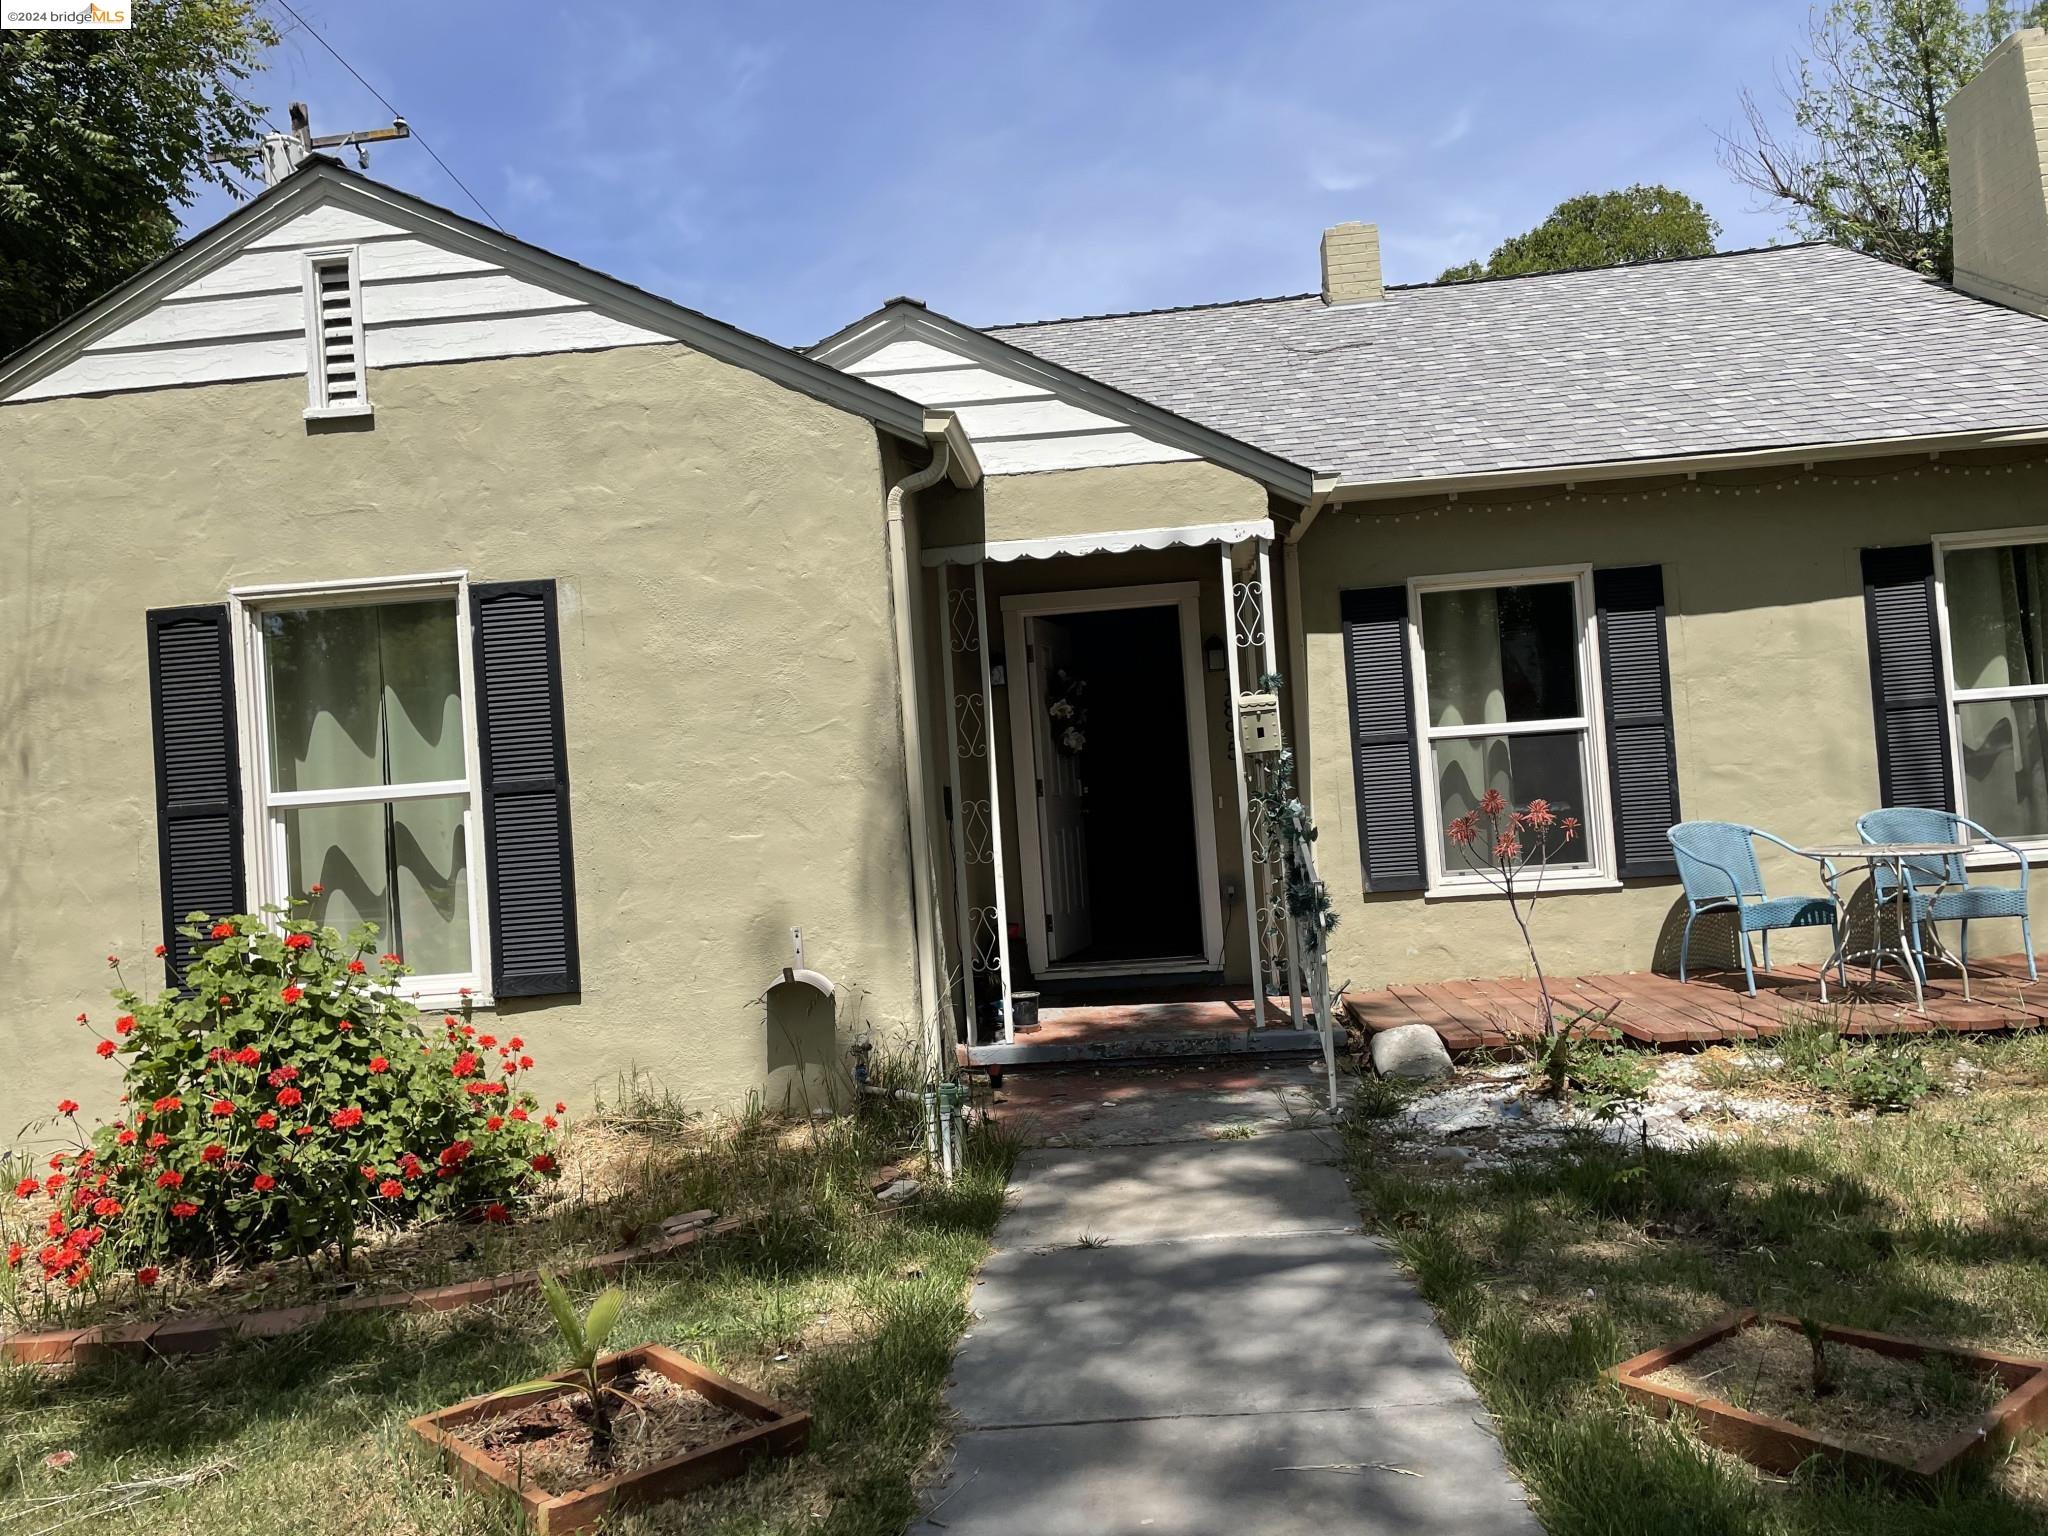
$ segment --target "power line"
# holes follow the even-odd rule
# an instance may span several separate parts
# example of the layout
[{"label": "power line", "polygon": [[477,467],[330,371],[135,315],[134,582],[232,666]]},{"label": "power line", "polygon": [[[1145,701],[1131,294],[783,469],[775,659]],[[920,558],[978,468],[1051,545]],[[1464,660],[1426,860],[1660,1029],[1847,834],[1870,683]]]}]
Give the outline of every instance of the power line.
[{"label": "power line", "polygon": [[[374,96],[396,119],[405,116],[373,85],[286,0],[275,1],[302,28],[308,32],[354,79]],[[411,135],[450,179],[480,211],[488,222],[502,233],[508,233],[499,221],[434,149],[415,125]]]}]

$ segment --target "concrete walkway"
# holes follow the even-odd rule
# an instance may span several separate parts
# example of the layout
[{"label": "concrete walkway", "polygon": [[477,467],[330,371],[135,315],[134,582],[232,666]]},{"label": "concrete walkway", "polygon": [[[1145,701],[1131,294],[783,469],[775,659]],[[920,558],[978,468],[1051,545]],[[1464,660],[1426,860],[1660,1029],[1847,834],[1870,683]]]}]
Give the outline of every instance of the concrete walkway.
[{"label": "concrete walkway", "polygon": [[[1219,1106],[1184,1084],[1170,1103],[1148,1094],[1125,1139],[1094,1125],[1088,1146],[1037,1147],[1020,1160],[1008,1213],[973,1298],[976,1317],[957,1354],[950,1401],[961,1423],[953,1464],[913,1531],[967,1536],[1280,1536],[1397,1532],[1418,1536],[1535,1536],[1539,1529],[1506,1469],[1481,1405],[1423,1304],[1384,1246],[1362,1234],[1331,1131],[1308,1127],[1274,1094],[1266,1115],[1236,1099],[1221,1119],[1258,1128],[1252,1139],[1214,1139]],[[1074,1093],[1111,1110],[1114,1073],[1079,1074]],[[1292,1094],[1296,1106],[1316,1080],[1303,1073]]]}]

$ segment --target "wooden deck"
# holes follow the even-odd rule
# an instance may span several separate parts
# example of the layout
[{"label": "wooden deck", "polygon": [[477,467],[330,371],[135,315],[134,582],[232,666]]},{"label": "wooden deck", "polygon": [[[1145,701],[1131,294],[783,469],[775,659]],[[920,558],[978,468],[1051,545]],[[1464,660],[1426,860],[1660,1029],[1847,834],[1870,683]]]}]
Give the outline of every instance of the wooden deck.
[{"label": "wooden deck", "polygon": [[[1971,998],[1964,999],[1961,977],[1951,968],[1935,965],[1926,993],[1926,1012],[1915,1011],[1910,983],[1894,968],[1884,972],[1873,987],[1867,970],[1852,969],[1846,994],[1829,977],[1828,1004],[1822,1008],[1818,972],[1810,964],[1757,973],[1758,996],[1748,997],[1741,972],[1696,975],[1687,983],[1655,972],[1552,978],[1552,1003],[1563,1020],[1585,1009],[1593,1020],[1643,1044],[1675,1048],[1768,1037],[1800,1017],[1823,1016],[1846,1034],[1875,1035],[1951,1030],[1984,1031],[2039,1027],[2048,1022],[2048,959],[2040,983],[2028,983],[2024,955],[1972,961],[1969,974]],[[1499,1047],[1535,1034],[1541,1006],[1536,983],[1528,978],[1421,983],[1347,993],[1343,1002],[1351,1025],[1369,1033],[1420,1022],[1430,1024],[1453,1052]]]}]

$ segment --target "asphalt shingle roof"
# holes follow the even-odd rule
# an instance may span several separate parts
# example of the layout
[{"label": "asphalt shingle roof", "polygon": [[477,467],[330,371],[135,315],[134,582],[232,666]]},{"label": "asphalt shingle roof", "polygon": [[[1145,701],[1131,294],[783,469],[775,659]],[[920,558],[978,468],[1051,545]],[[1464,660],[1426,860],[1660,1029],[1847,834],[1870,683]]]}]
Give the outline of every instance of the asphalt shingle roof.
[{"label": "asphalt shingle roof", "polygon": [[1305,466],[1352,481],[1393,481],[1570,464],[2048,425],[2048,322],[1956,292],[1874,259],[1818,244],[1477,283],[1389,289],[1383,303],[1327,307],[1315,296],[991,328],[988,334]]}]

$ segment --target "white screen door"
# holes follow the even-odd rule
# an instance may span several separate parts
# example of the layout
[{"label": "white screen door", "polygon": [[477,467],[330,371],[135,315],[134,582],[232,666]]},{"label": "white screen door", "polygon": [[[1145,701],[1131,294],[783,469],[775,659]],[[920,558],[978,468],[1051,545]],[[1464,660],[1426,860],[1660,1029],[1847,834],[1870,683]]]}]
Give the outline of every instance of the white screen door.
[{"label": "white screen door", "polygon": [[1081,773],[1082,757],[1060,745],[1061,726],[1052,716],[1052,704],[1061,692],[1060,676],[1074,674],[1074,639],[1068,627],[1058,616],[1033,616],[1028,619],[1030,681],[1035,753],[1048,962],[1055,964],[1087,948],[1092,940],[1092,917],[1089,900],[1086,786]]}]

